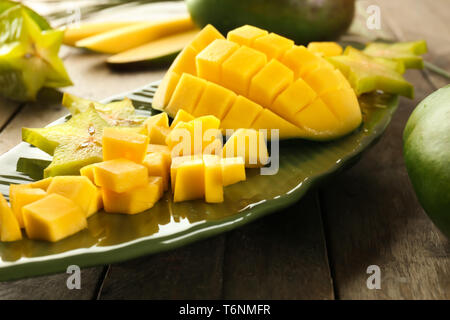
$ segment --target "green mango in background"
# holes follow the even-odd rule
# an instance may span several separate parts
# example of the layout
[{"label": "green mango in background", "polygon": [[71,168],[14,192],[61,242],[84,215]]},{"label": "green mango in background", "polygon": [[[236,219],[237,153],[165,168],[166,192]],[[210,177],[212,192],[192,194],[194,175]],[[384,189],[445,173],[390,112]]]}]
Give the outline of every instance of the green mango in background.
[{"label": "green mango in background", "polygon": [[409,118],[403,134],[403,150],[406,167],[419,201],[430,218],[445,235],[450,238],[450,84],[431,94],[419,104]]},{"label": "green mango in background", "polygon": [[38,22],[30,16],[28,9],[21,5],[16,5],[4,10],[0,15],[0,95],[13,100],[20,101],[24,101],[35,100],[38,91],[43,87],[61,87],[71,85],[72,83],[66,71],[62,61],[58,56],[58,52],[62,42],[63,36],[63,31],[49,29],[43,30]]},{"label": "green mango in background", "polygon": [[305,44],[311,41],[318,41],[335,39],[347,30],[353,19],[355,7],[355,0],[186,0],[187,6],[193,20],[199,27],[203,27],[208,23],[213,25],[224,34],[233,29],[246,24],[256,26],[292,39],[298,44]]}]

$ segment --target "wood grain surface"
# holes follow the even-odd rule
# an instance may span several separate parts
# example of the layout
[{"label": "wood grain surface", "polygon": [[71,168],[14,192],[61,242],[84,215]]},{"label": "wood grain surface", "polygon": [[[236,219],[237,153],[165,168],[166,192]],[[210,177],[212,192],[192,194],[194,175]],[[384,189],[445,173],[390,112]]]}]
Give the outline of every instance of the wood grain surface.
[{"label": "wood grain surface", "polygon": [[[317,190],[313,190],[295,205],[239,229],[174,250],[121,263],[82,270],[82,290],[68,290],[66,286],[67,273],[0,283],[0,299],[289,299],[450,299],[450,245],[448,240],[436,229],[418,203],[405,170],[402,155],[402,131],[410,113],[424,97],[450,81],[427,70],[419,71],[407,71],[406,78],[415,85],[416,95],[414,100],[401,99],[400,105],[389,127],[378,144],[364,154],[360,162]],[[427,40],[430,52],[424,56],[428,61],[450,72],[450,0],[362,0],[358,3],[363,8],[371,4],[380,5],[383,32],[400,41],[423,39]],[[119,72],[109,69],[104,62],[105,56],[64,48],[64,62],[75,85],[65,90],[87,98],[98,100],[139,87],[162,77],[166,69],[147,69]],[[60,105],[60,92],[46,91],[36,103],[14,103],[0,99],[0,155],[20,142],[22,126],[43,126],[67,113]],[[367,289],[367,268],[371,265],[378,265],[381,271],[381,290]]]}]

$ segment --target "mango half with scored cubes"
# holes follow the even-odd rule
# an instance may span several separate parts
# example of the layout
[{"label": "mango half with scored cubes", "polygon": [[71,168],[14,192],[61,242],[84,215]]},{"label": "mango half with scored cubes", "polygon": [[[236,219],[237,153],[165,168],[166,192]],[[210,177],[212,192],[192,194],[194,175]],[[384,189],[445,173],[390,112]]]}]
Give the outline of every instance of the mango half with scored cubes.
[{"label": "mango half with scored cubes", "polygon": [[279,129],[280,139],[301,138],[317,140],[327,140],[340,137],[358,128],[362,118],[357,98],[348,81],[336,68],[322,57],[303,46],[298,46],[291,40],[255,27],[246,25],[229,32],[226,40],[213,26],[207,25],[177,57],[165,76],[156,93],[153,102],[153,107],[165,111],[172,117],[181,109],[195,116],[213,115],[221,120],[221,129],[237,129],[241,128],[268,129],[270,139],[270,129]]}]

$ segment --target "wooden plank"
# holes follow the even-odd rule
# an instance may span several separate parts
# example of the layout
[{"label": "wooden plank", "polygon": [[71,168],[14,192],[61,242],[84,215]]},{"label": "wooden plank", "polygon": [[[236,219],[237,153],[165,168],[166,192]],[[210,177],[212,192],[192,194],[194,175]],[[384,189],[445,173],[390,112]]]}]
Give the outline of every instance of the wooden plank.
[{"label": "wooden plank", "polygon": [[96,293],[99,282],[102,277],[103,268],[90,268],[81,270],[81,289],[68,289],[67,284],[67,280],[70,274],[63,273],[55,275],[45,276],[14,281],[12,282],[0,282],[0,300],[14,300],[18,299],[23,300],[47,300],[66,299],[87,300],[95,298]]},{"label": "wooden plank", "polygon": [[311,191],[302,200],[291,207],[266,217],[240,229],[231,232],[227,234],[226,248],[224,262],[224,299],[334,299],[332,280],[328,264],[325,240],[322,227],[321,214],[315,192]]},{"label": "wooden plank", "polygon": [[[416,97],[413,101],[402,99],[398,110],[384,136],[378,144],[364,155],[363,159],[355,167],[338,177],[331,183],[322,189],[321,195],[329,242],[330,261],[333,267],[337,297],[343,299],[448,299],[450,295],[450,256],[447,241],[434,226],[419,205],[407,175],[402,156],[402,133],[408,117],[418,103],[436,88],[419,71],[408,71],[406,77],[415,85]],[[421,39],[420,35],[411,33],[417,26],[417,21],[421,21],[420,25],[431,31],[435,31],[440,22],[402,14],[407,6],[415,8],[407,13],[430,17],[423,7],[419,7],[418,1],[378,1],[374,2],[381,6],[383,19],[389,21],[391,28],[401,40]],[[378,265],[381,270],[381,290],[369,290],[365,284],[369,276],[366,272],[368,265]],[[441,11],[449,7],[441,2]],[[434,52],[433,43],[429,51]]]},{"label": "wooden plank", "polygon": [[0,133],[2,130],[7,124],[10,121],[13,116],[21,106],[23,104],[16,102],[15,102],[2,98],[0,98]]},{"label": "wooden plank", "polygon": [[111,265],[99,294],[99,299],[220,299],[222,292],[222,276],[224,241],[224,236],[218,236],[184,247],[175,250],[137,259],[123,263]]}]

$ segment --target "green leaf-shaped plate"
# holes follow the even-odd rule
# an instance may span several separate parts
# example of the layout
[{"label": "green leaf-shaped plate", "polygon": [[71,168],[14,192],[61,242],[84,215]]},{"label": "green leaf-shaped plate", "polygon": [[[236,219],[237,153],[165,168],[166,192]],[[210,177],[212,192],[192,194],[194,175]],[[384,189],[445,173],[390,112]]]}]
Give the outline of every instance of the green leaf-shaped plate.
[{"label": "green leaf-shaped plate", "polygon": [[[280,146],[280,168],[276,175],[262,177],[257,169],[247,170],[248,180],[225,188],[225,201],[221,204],[207,204],[202,201],[193,201],[173,204],[169,193],[149,211],[133,216],[100,212],[88,219],[88,229],[61,241],[54,243],[24,239],[14,243],[0,243],[0,281],[65,271],[68,265],[76,264],[82,267],[118,262],[140,256],[174,248],[239,227],[267,214],[275,212],[298,201],[311,187],[356,161],[362,152],[378,139],[388,124],[398,104],[397,96],[365,96],[361,102],[364,115],[364,123],[356,132],[336,141],[323,143],[300,140],[281,141]],[[0,157],[0,192],[7,196],[10,183],[24,183],[41,178],[43,168],[48,165],[49,156],[25,143],[21,143]],[[151,101],[158,84],[154,83],[131,93],[115,97],[104,102],[120,99],[125,96],[131,98],[140,113],[148,114],[152,113]],[[56,122],[66,121],[64,117]]]}]

